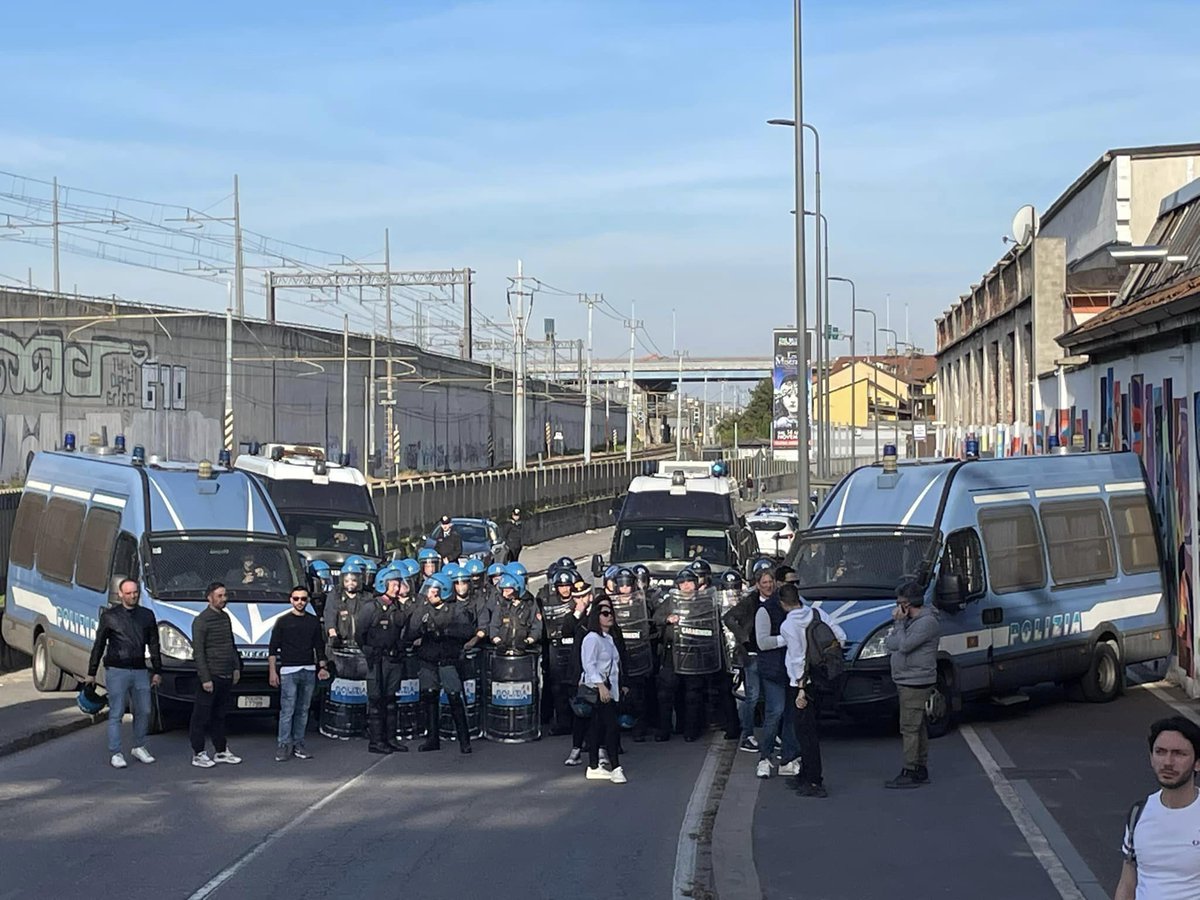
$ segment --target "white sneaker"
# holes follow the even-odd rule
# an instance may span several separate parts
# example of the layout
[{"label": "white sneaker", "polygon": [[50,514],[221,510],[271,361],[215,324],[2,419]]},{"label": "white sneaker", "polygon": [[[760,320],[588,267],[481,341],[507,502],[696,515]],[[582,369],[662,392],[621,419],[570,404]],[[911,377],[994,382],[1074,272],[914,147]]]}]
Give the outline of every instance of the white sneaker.
[{"label": "white sneaker", "polygon": [[155,762],[155,757],[152,756],[145,747],[136,747],[131,750],[131,755],[137,760],[145,764],[151,764]]},{"label": "white sneaker", "polygon": [[578,766],[582,764],[582,754],[580,748],[573,748],[564,763],[567,766]]},{"label": "white sneaker", "polygon": [[760,759],[756,768],[756,776],[765,779],[771,777],[771,762],[767,759]]},{"label": "white sneaker", "polygon": [[612,770],[610,780],[616,784],[624,784],[628,782],[622,766],[618,766]]},{"label": "white sneaker", "polygon": [[798,758],[779,766],[778,773],[781,776],[796,776],[800,774],[801,766],[801,760]]},{"label": "white sneaker", "polygon": [[202,768],[212,768],[215,764],[214,760],[204,751],[193,756],[191,765]]},{"label": "white sneaker", "polygon": [[600,767],[593,768],[589,766],[586,770],[585,776],[587,780],[606,780],[611,781],[611,773],[605,769]]},{"label": "white sneaker", "polygon": [[243,760],[231,752],[228,750],[215,753],[212,760],[216,763],[235,764],[240,764]]},{"label": "white sneaker", "polygon": [[124,756],[120,751],[112,755],[110,759],[110,763],[113,768],[122,769],[127,767],[127,763]]}]

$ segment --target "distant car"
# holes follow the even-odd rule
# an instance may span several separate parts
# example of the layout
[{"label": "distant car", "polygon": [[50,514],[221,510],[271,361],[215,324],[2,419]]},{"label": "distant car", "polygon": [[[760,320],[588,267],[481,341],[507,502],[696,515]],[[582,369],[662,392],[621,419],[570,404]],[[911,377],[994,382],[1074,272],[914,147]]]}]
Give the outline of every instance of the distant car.
[{"label": "distant car", "polygon": [[748,526],[754,534],[760,554],[771,557],[782,558],[790,548],[793,540],[799,529],[799,521],[795,515],[782,511],[761,511],[748,516],[746,520]]},{"label": "distant car", "polygon": [[[464,558],[477,558],[483,560],[486,565],[491,565],[495,560],[497,545],[501,543],[499,527],[493,520],[480,518],[453,517],[451,520],[452,526],[462,540]],[[437,534],[440,528],[435,527],[432,533],[426,537],[423,547],[430,548],[435,546]]]}]

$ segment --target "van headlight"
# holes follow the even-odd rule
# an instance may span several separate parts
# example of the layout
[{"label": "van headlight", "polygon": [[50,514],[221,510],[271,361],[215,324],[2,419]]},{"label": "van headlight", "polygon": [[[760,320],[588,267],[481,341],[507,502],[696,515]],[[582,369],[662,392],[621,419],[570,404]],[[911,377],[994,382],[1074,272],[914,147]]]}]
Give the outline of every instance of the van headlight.
[{"label": "van headlight", "polygon": [[885,626],[880,628],[865,641],[859,651],[857,659],[866,660],[885,658],[891,654],[884,644],[892,626]]},{"label": "van headlight", "polygon": [[192,643],[179,629],[165,622],[161,622],[157,625],[161,651],[163,655],[179,660],[193,661],[193,652]]}]

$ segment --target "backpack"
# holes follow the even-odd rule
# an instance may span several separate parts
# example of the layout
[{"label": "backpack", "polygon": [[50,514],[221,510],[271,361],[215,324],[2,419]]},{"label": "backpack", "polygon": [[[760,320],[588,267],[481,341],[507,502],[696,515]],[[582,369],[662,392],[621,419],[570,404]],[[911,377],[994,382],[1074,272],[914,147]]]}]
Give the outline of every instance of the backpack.
[{"label": "backpack", "polygon": [[1134,831],[1143,812],[1147,801],[1146,799],[1142,799],[1133,804],[1127,816],[1127,858],[1135,867],[1137,863],[1137,858],[1136,849],[1134,845]]},{"label": "backpack", "polygon": [[806,665],[808,677],[818,692],[834,694],[841,681],[845,668],[845,661],[841,643],[832,629],[821,617],[819,610],[814,607],[812,620],[806,630]]}]

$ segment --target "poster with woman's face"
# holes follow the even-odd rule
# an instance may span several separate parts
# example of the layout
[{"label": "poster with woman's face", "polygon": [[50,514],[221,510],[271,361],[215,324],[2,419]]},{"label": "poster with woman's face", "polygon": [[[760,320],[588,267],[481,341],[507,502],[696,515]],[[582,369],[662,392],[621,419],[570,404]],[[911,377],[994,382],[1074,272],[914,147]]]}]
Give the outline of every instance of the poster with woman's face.
[{"label": "poster with woman's face", "polygon": [[772,446],[776,449],[796,448],[798,444],[798,417],[801,413],[803,402],[798,375],[797,346],[795,331],[778,330],[773,333],[774,354],[772,376],[774,395],[772,422]]}]

